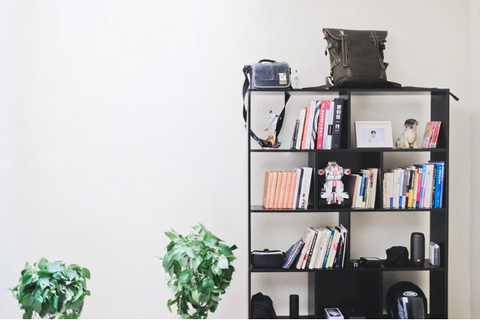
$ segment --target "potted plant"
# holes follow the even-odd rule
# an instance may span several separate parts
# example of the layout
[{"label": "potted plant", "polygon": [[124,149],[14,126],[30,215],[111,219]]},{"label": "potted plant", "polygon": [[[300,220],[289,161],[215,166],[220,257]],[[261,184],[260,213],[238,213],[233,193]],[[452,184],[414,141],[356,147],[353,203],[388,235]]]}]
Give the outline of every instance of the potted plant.
[{"label": "potted plant", "polygon": [[86,288],[86,279],[90,279],[90,271],[75,264],[67,265],[61,261],[49,262],[43,258],[39,261],[31,265],[27,262],[24,270],[22,270],[19,284],[11,290],[14,296],[18,300],[21,309],[25,310],[23,319],[42,318],[52,319],[56,318],[63,319],[78,319],[80,315],[83,305],[85,296],[91,294]]},{"label": "potted plant", "polygon": [[229,247],[220,239],[207,230],[201,223],[193,227],[193,231],[186,236],[180,235],[173,230],[164,234],[172,240],[167,247],[167,252],[163,258],[163,267],[169,275],[168,287],[174,298],[168,300],[167,305],[171,313],[171,306],[176,304],[178,315],[185,319],[206,319],[209,312],[215,312],[221,300],[220,296],[225,293],[230,284],[234,270],[233,263],[235,257],[232,251],[236,249],[235,245]]}]

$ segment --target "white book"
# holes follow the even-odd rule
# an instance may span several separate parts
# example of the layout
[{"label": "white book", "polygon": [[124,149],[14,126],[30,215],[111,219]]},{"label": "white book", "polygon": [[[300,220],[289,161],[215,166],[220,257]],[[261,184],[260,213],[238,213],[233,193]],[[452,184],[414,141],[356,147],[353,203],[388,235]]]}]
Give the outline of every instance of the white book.
[{"label": "white book", "polygon": [[417,206],[417,194],[418,188],[417,186],[418,182],[418,178],[419,174],[417,172],[417,168],[415,167],[413,167],[414,171],[414,191],[413,200],[413,204],[412,208],[416,208]]},{"label": "white book", "polygon": [[341,264],[342,268],[345,264],[345,260],[347,244],[348,236],[347,238],[348,232],[348,231],[341,223],[340,227],[342,236],[343,244],[343,254]]},{"label": "white book", "polygon": [[338,246],[338,244],[340,237],[340,231],[335,228],[334,227],[335,231],[334,238],[333,237],[332,243],[329,254],[326,267],[328,268],[332,268],[334,259],[335,257]]},{"label": "white book", "polygon": [[301,182],[302,174],[302,170],[299,168],[295,168],[294,170],[296,171],[297,175],[295,186],[294,197],[292,207],[291,209],[297,209],[297,201],[298,197],[299,189]]},{"label": "white book", "polygon": [[299,124],[299,128],[297,134],[296,146],[294,147],[298,150],[300,150],[302,141],[303,131],[305,120],[305,115],[306,111],[307,110],[303,109],[300,111],[299,120],[300,120]]},{"label": "white book", "polygon": [[314,269],[316,260],[317,259],[322,240],[322,231],[321,227],[316,227],[318,228],[314,228],[317,235],[315,246],[313,249],[313,253],[309,264],[307,267],[307,268],[312,269]]},{"label": "white book", "polygon": [[393,209],[394,193],[394,174],[393,172],[389,172],[388,175],[388,182],[387,191],[388,201],[387,201],[389,210],[390,209]]},{"label": "white book", "polygon": [[306,210],[308,207],[309,196],[310,188],[312,173],[313,169],[310,167],[302,167],[303,173],[302,181],[301,184],[300,188],[299,205],[298,209],[302,209]]},{"label": "white book", "polygon": [[383,198],[382,200],[383,204],[383,208],[388,208],[387,203],[388,203],[387,201],[388,195],[387,191],[388,177],[388,173],[384,173],[382,184],[383,194]]},{"label": "white book", "polygon": [[311,149],[312,132],[313,128],[313,121],[316,111],[316,101],[312,101],[310,105],[310,112],[308,121],[307,132],[307,137],[306,142],[305,149]]},{"label": "white book", "polygon": [[403,169],[399,169],[398,188],[399,195],[399,199],[398,208],[402,208],[404,194],[403,193],[403,187],[404,175],[404,171]]},{"label": "white book", "polygon": [[330,229],[324,227],[323,230],[323,235],[324,233],[321,250],[318,257],[316,264],[316,268],[321,269],[323,268],[323,263],[327,250],[328,243],[330,239],[331,235],[331,230],[328,230]]},{"label": "white book", "polygon": [[423,200],[424,206],[424,208],[431,208],[432,196],[433,181],[433,177],[434,165],[432,164],[428,164],[426,165],[427,171],[426,169],[425,186],[425,195]]},{"label": "white book", "polygon": [[307,227],[301,239],[304,243],[304,245],[300,253],[299,252],[299,256],[295,266],[296,269],[301,269],[304,259],[307,248],[308,247],[309,249],[309,244],[311,241],[311,235],[308,228]]},{"label": "white book", "polygon": [[307,251],[306,249],[305,255],[301,266],[301,269],[305,269],[312,245],[314,245],[314,241],[315,231],[313,228],[309,227],[308,226],[307,231],[310,234],[309,239],[308,246],[306,246]]}]

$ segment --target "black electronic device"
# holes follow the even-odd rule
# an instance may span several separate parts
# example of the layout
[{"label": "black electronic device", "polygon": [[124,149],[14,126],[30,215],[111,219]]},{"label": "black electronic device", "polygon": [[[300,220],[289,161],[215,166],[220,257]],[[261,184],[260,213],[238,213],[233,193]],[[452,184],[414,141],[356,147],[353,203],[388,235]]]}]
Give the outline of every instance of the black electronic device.
[{"label": "black electronic device", "polygon": [[411,263],[415,266],[423,266],[425,261],[425,238],[423,233],[417,232],[415,232],[411,234],[411,239],[410,243],[411,247],[410,249],[411,259]]},{"label": "black electronic device", "polygon": [[384,261],[376,257],[361,257],[360,260],[360,266],[363,267],[377,267],[382,265],[383,262]]},{"label": "black electronic device", "polygon": [[290,295],[290,314],[289,318],[292,319],[299,319],[299,296],[295,294],[291,294],[293,295]]}]

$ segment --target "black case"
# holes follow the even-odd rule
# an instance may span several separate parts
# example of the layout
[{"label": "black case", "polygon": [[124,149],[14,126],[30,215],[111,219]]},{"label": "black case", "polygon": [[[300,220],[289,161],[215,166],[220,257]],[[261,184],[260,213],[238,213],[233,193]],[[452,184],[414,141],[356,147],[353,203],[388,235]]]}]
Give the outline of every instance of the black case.
[{"label": "black case", "polygon": [[252,251],[251,256],[251,263],[253,268],[259,268],[263,269],[274,268],[280,268],[283,266],[284,258],[284,253],[279,250],[271,250],[266,249],[262,251],[256,250]]}]

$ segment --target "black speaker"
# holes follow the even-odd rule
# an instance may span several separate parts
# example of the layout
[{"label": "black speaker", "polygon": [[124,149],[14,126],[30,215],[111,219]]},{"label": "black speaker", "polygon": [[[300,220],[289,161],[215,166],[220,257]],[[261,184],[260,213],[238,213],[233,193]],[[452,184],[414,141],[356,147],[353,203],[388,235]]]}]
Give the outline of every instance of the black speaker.
[{"label": "black speaker", "polygon": [[411,261],[414,266],[423,266],[425,261],[425,238],[423,233],[415,232],[411,234],[411,240],[410,245],[411,243],[410,251],[411,257]]},{"label": "black speaker", "polygon": [[290,295],[290,319],[299,319],[299,296],[297,295]]}]

